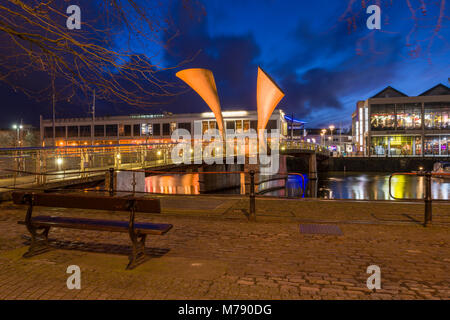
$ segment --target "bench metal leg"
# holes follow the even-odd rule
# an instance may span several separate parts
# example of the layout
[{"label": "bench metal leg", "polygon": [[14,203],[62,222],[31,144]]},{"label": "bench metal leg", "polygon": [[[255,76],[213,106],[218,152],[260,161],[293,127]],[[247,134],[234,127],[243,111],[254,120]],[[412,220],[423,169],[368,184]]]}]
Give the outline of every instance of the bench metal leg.
[{"label": "bench metal leg", "polygon": [[[48,242],[48,234],[51,227],[37,227],[32,223],[33,201],[33,195],[27,195],[26,200],[29,206],[26,213],[25,222],[27,229],[31,235],[31,243],[29,248],[27,252],[22,256],[25,258],[31,257],[45,252],[50,250]],[[39,234],[38,230],[42,230]]]},{"label": "bench metal leg", "polygon": [[132,252],[129,256],[129,264],[128,264],[126,269],[129,270],[133,269],[138,265],[142,263],[145,259],[145,247],[146,235],[131,233],[130,232],[130,236],[132,243]]},{"label": "bench metal leg", "polygon": [[23,256],[24,258],[28,258],[45,252],[49,251],[50,249],[48,241],[48,235],[50,228],[51,227],[46,227],[42,228],[42,232],[37,232],[38,228],[31,226],[31,227],[27,229],[30,231],[31,237],[31,242],[30,246],[28,250]]}]

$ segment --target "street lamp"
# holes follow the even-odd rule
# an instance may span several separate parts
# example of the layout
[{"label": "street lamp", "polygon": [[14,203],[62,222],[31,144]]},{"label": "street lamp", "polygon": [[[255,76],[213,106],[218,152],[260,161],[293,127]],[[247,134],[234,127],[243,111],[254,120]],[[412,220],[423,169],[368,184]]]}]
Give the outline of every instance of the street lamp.
[{"label": "street lamp", "polygon": [[326,135],[326,129],[322,129],[320,134],[321,136],[322,145],[325,146],[326,141],[324,139],[325,133]]},{"label": "street lamp", "polygon": [[24,128],[23,127],[22,125],[13,124],[12,128],[15,130],[16,130],[17,137],[16,138],[16,146],[19,146],[21,144],[20,137],[20,130]]},{"label": "street lamp", "polygon": [[334,125],[330,125],[329,127],[331,134],[330,132],[331,136],[331,143],[333,143],[333,131],[335,128],[335,126]]}]

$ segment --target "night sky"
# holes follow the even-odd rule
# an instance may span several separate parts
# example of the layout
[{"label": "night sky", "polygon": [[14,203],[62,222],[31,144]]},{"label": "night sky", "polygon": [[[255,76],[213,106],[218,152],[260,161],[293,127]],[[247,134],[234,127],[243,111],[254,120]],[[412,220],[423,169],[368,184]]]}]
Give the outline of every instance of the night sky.
[{"label": "night sky", "polygon": [[[447,85],[450,72],[450,3],[443,1],[400,0],[394,1],[317,0],[313,1],[261,0],[207,0],[195,2],[187,11],[181,0],[167,3],[167,13],[179,33],[155,59],[165,66],[177,65],[188,57],[194,57],[192,61],[184,64],[182,68],[195,67],[209,68],[213,70],[223,110],[243,109],[256,110],[256,78],[258,65],[273,77],[286,94],[278,107],[308,122],[308,127],[322,127],[331,124],[348,126],[357,101],[367,99],[385,87],[390,85],[408,95],[417,95],[439,83]],[[13,90],[5,84],[0,84],[1,112],[0,127],[8,127],[22,118],[25,123],[38,124],[40,114],[51,118],[50,102],[36,102]],[[98,101],[97,115],[106,115],[168,111],[176,112],[200,112],[208,110],[206,104],[194,92],[188,92],[171,99],[165,104],[143,110],[130,107],[123,104],[112,104],[107,101]],[[57,106],[57,117],[87,116],[88,107],[60,101]],[[377,3],[381,6],[381,30],[370,30],[365,26],[368,16],[363,6]],[[136,44],[135,51],[152,57],[151,45],[143,49]],[[178,68],[164,74],[169,81],[179,81],[174,75]],[[31,76],[26,81],[32,83],[41,79]],[[115,44],[119,46],[123,39],[117,38]],[[84,1],[78,1],[82,10]]]}]

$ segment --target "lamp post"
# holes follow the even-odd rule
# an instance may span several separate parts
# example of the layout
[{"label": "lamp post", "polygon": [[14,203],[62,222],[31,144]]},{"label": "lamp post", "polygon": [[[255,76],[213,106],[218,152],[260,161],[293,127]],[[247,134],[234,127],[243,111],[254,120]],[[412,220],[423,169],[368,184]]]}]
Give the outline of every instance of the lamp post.
[{"label": "lamp post", "polygon": [[324,136],[326,131],[326,129],[322,129],[321,134],[320,132],[321,140],[321,145],[324,146],[325,146]]},{"label": "lamp post", "polygon": [[20,138],[20,131],[23,127],[22,125],[18,125],[14,124],[12,127],[15,131],[16,129],[16,147],[19,147],[21,143]]},{"label": "lamp post", "polygon": [[335,128],[335,126],[333,125],[331,125],[329,126],[331,137],[330,141],[331,139],[330,147],[333,142],[333,131]]}]

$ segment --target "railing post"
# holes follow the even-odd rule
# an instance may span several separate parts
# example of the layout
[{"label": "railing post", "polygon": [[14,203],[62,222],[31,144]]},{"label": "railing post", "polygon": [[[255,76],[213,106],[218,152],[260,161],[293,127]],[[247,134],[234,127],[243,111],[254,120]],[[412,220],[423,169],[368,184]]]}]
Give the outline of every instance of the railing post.
[{"label": "railing post", "polygon": [[135,171],[132,172],[133,176],[132,187],[133,192],[133,196],[135,196],[136,178],[135,180]]},{"label": "railing post", "polygon": [[254,221],[256,220],[255,207],[255,172],[254,170],[250,170],[249,172],[250,176],[250,189],[249,193],[250,205],[249,219],[250,221]]},{"label": "railing post", "polygon": [[246,193],[245,177],[245,173],[240,173],[240,191],[241,195],[245,195]]},{"label": "railing post", "polygon": [[109,195],[112,196],[114,195],[114,168],[109,168]]},{"label": "railing post", "polygon": [[432,198],[431,183],[431,179],[432,175],[431,172],[426,172],[425,175],[425,199],[424,197],[425,203],[425,208],[424,225],[425,227],[430,223],[432,222]]},{"label": "railing post", "polygon": [[39,186],[41,183],[41,162],[41,151],[39,150],[36,151],[35,166],[35,170],[36,174],[35,179],[36,182]]}]

